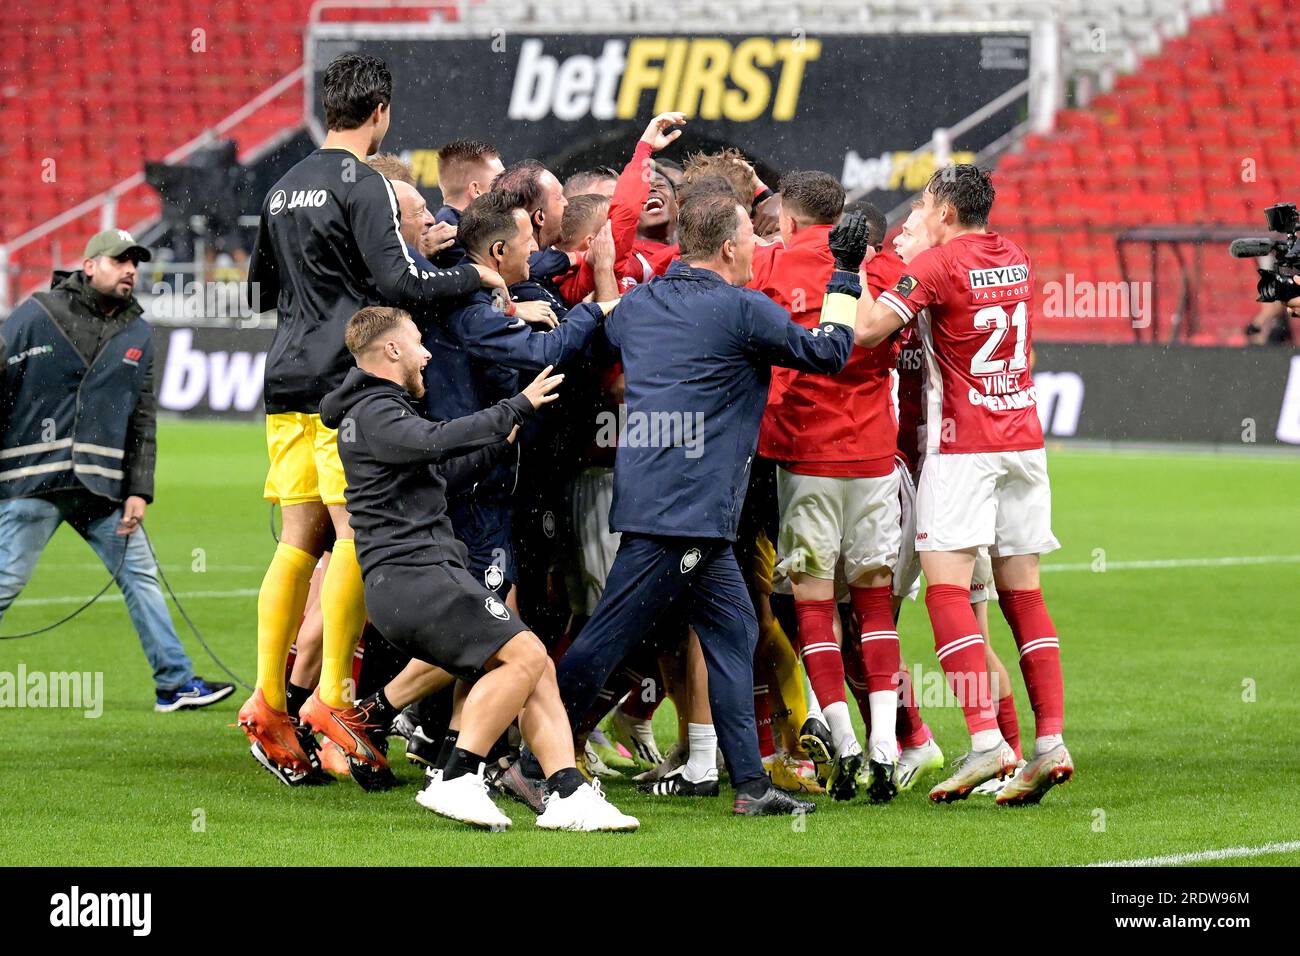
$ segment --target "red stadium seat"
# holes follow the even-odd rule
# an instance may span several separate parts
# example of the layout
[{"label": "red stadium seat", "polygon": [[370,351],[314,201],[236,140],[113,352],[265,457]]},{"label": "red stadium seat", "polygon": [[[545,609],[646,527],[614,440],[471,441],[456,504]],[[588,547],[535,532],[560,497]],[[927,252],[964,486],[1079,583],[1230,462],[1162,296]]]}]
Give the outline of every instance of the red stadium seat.
[{"label": "red stadium seat", "polygon": [[[1006,156],[999,168],[1020,177],[1014,190],[1000,187],[994,215],[998,224],[1016,224],[1015,237],[1033,256],[1040,286],[1065,270],[1104,282],[1121,279],[1114,236],[1127,229],[1149,225],[1222,226],[1261,231],[1264,206],[1300,198],[1300,176],[1293,158],[1293,118],[1300,106],[1300,65],[1292,52],[1300,42],[1300,19],[1288,15],[1282,0],[1229,0],[1225,12],[1193,21],[1189,35],[1171,40],[1132,75],[1120,76],[1112,91],[1097,96],[1086,110],[1062,110],[1054,134],[1026,137],[1023,152]],[[1202,249],[1203,272],[1195,278],[1200,317],[1187,340],[1197,344],[1241,343],[1241,327],[1254,311],[1254,272],[1244,263],[1232,263],[1213,246]],[[1041,340],[1132,341],[1135,335],[1129,321],[1043,318],[1035,331]],[[1162,299],[1162,312],[1172,313],[1180,284],[1173,254],[1163,252],[1157,271],[1170,290]],[[1146,250],[1129,257],[1139,279],[1149,279]]]}]

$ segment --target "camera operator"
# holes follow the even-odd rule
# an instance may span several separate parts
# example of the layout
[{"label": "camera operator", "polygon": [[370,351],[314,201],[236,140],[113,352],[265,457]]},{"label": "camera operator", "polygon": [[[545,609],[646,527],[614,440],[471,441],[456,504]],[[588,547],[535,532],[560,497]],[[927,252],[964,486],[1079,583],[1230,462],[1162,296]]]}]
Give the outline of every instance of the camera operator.
[{"label": "camera operator", "polygon": [[[1294,341],[1290,318],[1296,317],[1297,309],[1278,301],[1261,303],[1258,312],[1244,329],[1248,345],[1292,345]],[[1300,298],[1296,298],[1292,303],[1300,303]]]}]

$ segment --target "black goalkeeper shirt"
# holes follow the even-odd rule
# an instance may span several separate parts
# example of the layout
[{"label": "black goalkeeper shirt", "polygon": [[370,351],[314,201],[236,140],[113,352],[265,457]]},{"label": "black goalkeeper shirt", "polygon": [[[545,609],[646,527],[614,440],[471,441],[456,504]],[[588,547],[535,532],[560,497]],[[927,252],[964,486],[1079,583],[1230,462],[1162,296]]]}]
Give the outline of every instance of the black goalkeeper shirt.
[{"label": "black goalkeeper shirt", "polygon": [[258,313],[276,307],[279,321],[266,362],[264,398],[267,415],[285,412],[318,413],[321,397],[340,385],[354,363],[343,342],[347,319],[366,305],[389,305],[411,309],[478,290],[478,274],[469,264],[450,269],[420,269],[411,258],[399,233],[400,213],[395,193],[386,179],[346,149],[318,149],[299,162],[273,186],[262,207],[257,240],[249,264],[249,303]]}]

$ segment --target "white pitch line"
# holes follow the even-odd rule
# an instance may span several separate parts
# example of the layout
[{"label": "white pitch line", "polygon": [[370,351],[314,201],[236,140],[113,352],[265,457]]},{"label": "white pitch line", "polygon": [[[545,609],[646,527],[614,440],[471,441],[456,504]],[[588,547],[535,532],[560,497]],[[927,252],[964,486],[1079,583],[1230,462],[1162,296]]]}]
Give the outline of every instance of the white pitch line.
[{"label": "white pitch line", "polygon": [[[1104,561],[1102,566],[1106,572],[1113,570],[1129,570],[1216,567],[1300,563],[1300,555],[1265,555],[1261,556],[1230,556],[1207,558],[1134,560],[1130,561]],[[1044,572],[1097,571],[1092,561],[1083,563],[1043,564],[1040,570]]]},{"label": "white pitch line", "polygon": [[[181,599],[222,599],[255,596],[260,592],[256,587],[230,590],[178,592],[177,597]],[[16,600],[13,606],[22,607],[33,607],[66,604],[81,604],[89,599],[90,594],[84,595],[25,599]],[[118,592],[110,592],[99,598],[99,602],[124,602],[124,596]]]},{"label": "white pitch line", "polygon": [[1106,861],[1088,864],[1089,867],[1122,867],[1173,866],[1239,858],[1245,858],[1275,854],[1300,852],[1300,841],[1270,843],[1255,847],[1236,847],[1120,861]]}]

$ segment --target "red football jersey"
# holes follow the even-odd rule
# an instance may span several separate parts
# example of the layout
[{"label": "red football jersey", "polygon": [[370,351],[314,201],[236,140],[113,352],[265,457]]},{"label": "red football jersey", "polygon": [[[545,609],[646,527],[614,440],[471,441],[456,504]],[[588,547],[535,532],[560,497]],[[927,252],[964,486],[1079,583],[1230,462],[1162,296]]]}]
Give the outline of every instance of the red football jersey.
[{"label": "red football jersey", "polygon": [[914,325],[907,325],[897,335],[899,350],[897,366],[897,399],[899,428],[898,433],[897,452],[905,460],[910,471],[916,473],[920,465],[924,446],[924,418],[923,399],[925,375],[924,345]]},{"label": "red football jersey", "polygon": [[653,277],[665,274],[669,265],[679,254],[678,244],[665,244],[651,239],[637,238],[632,245],[632,255],[628,258],[626,266],[619,274],[621,291],[625,291],[629,287],[622,281],[628,277],[638,284],[648,282]]},{"label": "red football jersey", "polygon": [[[793,473],[837,477],[881,477],[892,472],[897,432],[891,389],[896,346],[892,339],[873,349],[854,348],[842,372],[831,377],[774,366],[768,401],[759,433],[759,454],[778,462]],[[749,284],[792,313],[793,320],[810,329],[819,326],[823,294],[835,264],[826,242],[831,226],[810,226],[796,233],[788,247],[777,245],[755,248],[753,278]]]},{"label": "red football jersey", "polygon": [[878,298],[882,292],[893,287],[897,281],[906,271],[906,266],[897,254],[887,249],[882,249],[873,256],[862,271],[866,279],[865,285],[873,299]]},{"label": "red football jersey", "polygon": [[919,317],[918,330],[926,348],[928,377],[926,385],[927,452],[970,453],[1037,449],[1044,445],[1028,361],[1031,345],[1030,312],[1033,284],[1032,263],[1023,249],[994,232],[965,234],[917,255],[893,289],[878,297],[907,322]]}]

